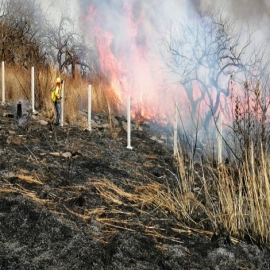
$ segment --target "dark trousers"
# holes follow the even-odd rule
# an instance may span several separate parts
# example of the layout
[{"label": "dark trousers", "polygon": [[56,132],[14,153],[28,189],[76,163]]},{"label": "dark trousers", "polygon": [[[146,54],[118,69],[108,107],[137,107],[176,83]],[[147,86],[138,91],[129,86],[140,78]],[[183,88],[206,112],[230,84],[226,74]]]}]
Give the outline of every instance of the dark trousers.
[{"label": "dark trousers", "polygon": [[58,125],[59,125],[60,121],[60,119],[61,107],[59,102],[54,102],[56,114],[56,119],[55,124]]}]

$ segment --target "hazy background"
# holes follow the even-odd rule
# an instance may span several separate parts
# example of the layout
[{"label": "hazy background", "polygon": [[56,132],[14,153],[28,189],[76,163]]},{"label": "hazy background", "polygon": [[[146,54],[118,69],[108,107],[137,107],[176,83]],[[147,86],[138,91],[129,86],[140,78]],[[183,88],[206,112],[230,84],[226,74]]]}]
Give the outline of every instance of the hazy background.
[{"label": "hazy background", "polygon": [[[162,7],[167,6],[164,11],[168,13],[168,18],[173,16],[176,10],[170,10],[169,7],[178,7],[176,11],[186,9],[186,7],[192,5],[197,10],[204,10],[209,7],[214,10],[222,9],[227,12],[235,16],[240,20],[245,20],[249,22],[251,26],[267,29],[270,19],[270,1],[266,0],[229,0],[225,1],[221,0],[169,0],[165,1],[155,0],[146,1],[140,0],[114,0],[109,2],[111,2],[111,6],[117,6],[121,3],[134,2],[140,4],[141,7],[155,7],[159,6]],[[40,0],[48,15],[52,17],[52,20],[58,20],[59,14],[68,12],[70,16],[79,22],[84,14],[87,12],[92,3],[98,4],[101,6],[110,1],[102,0],[97,1],[93,0],[61,0],[57,1],[53,0],[45,1]]]}]

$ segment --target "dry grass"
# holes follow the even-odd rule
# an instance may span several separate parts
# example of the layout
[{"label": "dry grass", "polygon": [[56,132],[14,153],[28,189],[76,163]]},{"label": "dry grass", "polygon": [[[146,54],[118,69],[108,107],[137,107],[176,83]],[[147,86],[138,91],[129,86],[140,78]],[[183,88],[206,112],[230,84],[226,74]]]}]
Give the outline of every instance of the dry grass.
[{"label": "dry grass", "polygon": [[[94,187],[100,197],[104,200],[106,207],[99,208],[99,210],[86,210],[87,220],[91,217],[97,220],[106,227],[117,229],[134,230],[134,228],[145,234],[152,235],[158,238],[167,238],[165,235],[165,230],[159,225],[168,220],[168,215],[174,215],[177,219],[177,228],[174,228],[175,231],[180,231],[180,227],[186,233],[190,232],[190,227],[186,225],[187,212],[184,205],[177,200],[175,195],[170,191],[166,185],[154,182],[142,185],[137,185],[131,182],[124,187],[126,188],[120,188],[107,179],[101,179],[103,180],[89,181],[89,187]],[[144,216],[149,220],[148,223],[144,223],[138,219],[138,216]],[[171,241],[178,241],[177,239],[173,239],[169,237]]]},{"label": "dry grass", "polygon": [[[267,169],[269,164],[262,154],[262,164],[260,168],[255,168],[249,165],[255,163],[247,157],[244,166],[236,168],[222,165],[217,168],[209,167],[204,165],[200,167],[201,173],[201,188],[194,193],[195,181],[195,168],[190,164],[191,168],[187,168],[183,163],[179,164],[180,170],[187,169],[192,172],[189,174],[180,173],[178,188],[171,190],[167,185],[149,181],[148,184],[142,185],[131,183],[124,189],[105,179],[89,182],[89,185],[95,187],[99,195],[109,206],[99,213],[91,211],[97,220],[107,226],[128,228],[131,229],[135,226],[133,217],[135,212],[136,215],[148,215],[152,224],[158,224],[157,220],[161,221],[170,215],[172,215],[176,218],[177,222],[175,227],[170,229],[180,233],[198,233],[211,236],[214,231],[219,231],[220,228],[230,235],[232,242],[237,242],[237,239],[243,239],[246,235],[252,240],[269,245],[270,230],[270,204],[269,173]],[[145,233],[149,233],[149,227],[152,233],[156,235],[161,234],[162,230],[159,226],[148,226],[137,222],[136,226],[140,228]],[[122,212],[125,207],[133,211]],[[179,156],[178,163],[184,160]],[[114,215],[110,216],[112,214],[120,215],[118,219]],[[105,213],[106,218],[102,217]]]},{"label": "dry grass", "polygon": [[33,176],[31,175],[17,174],[16,177],[20,180],[29,184],[33,184],[42,185],[44,184]]},{"label": "dry grass", "polygon": [[[184,211],[191,220],[194,216],[194,210],[203,212],[213,230],[217,230],[221,228],[237,238],[241,239],[245,236],[249,236],[251,240],[269,245],[270,235],[270,200],[269,177],[269,162],[265,157],[261,149],[261,163],[260,167],[255,168],[255,163],[252,155],[246,155],[243,165],[236,168],[235,167],[222,165],[216,168],[201,165],[200,169],[203,191],[199,197],[187,196],[194,187],[193,185],[194,181],[181,174],[178,192],[174,191],[174,204],[187,207],[185,208],[178,207],[182,214]],[[184,165],[180,157],[178,160],[180,170]],[[195,204],[195,208],[189,207]],[[188,168],[192,171],[194,168]]]},{"label": "dry grass", "polygon": [[[74,79],[60,74],[51,67],[39,69],[35,67],[35,107],[46,119],[51,120],[54,118],[54,107],[51,101],[50,96],[51,91],[55,86],[56,77],[60,76],[65,81],[64,88],[64,93],[65,97],[64,102],[64,121],[69,124],[76,124],[84,128],[87,128],[87,118],[79,112],[87,112],[88,108],[88,86],[92,84],[92,112],[102,112],[111,113],[118,109],[117,101],[115,96],[111,91],[107,91],[108,89],[107,85],[101,79],[91,80],[85,80],[78,76]],[[28,70],[12,66],[5,66],[5,94],[7,103],[15,103],[19,101],[24,101],[30,105],[31,103],[31,70]],[[0,77],[0,83],[2,84],[1,79]]]},{"label": "dry grass", "polygon": [[51,201],[46,199],[42,199],[38,197],[36,193],[19,185],[15,186],[17,187],[9,186],[3,186],[0,188],[0,192],[1,196],[9,195],[13,193],[14,194],[20,194],[25,197],[38,204],[39,205],[45,205],[49,206],[51,203]]},{"label": "dry grass", "polygon": [[[130,181],[120,187],[107,179],[92,179],[84,186],[80,185],[48,190],[50,194],[58,194],[47,199],[40,199],[37,194],[31,190],[31,185],[27,188],[21,186],[19,181],[15,187],[11,185],[3,185],[0,190],[1,197],[12,193],[20,194],[40,205],[46,206],[53,213],[66,213],[67,215],[76,217],[86,223],[93,218],[101,224],[105,236],[110,236],[118,230],[138,231],[144,234],[151,235],[160,239],[169,239],[176,242],[180,241],[165,234],[167,229],[161,226],[174,217],[175,222],[170,228],[173,232],[190,234],[197,233],[210,236],[221,227],[231,235],[231,239],[234,243],[243,238],[245,234],[255,241],[260,241],[268,246],[269,240],[270,212],[269,175],[267,168],[270,164],[262,155],[262,168],[255,168],[248,166],[233,168],[223,165],[217,168],[201,166],[201,189],[195,189],[196,175],[194,167],[189,168],[185,166],[185,170],[191,170],[190,174],[181,174],[178,180],[179,187],[172,189],[167,185],[148,180],[144,185]],[[99,196],[103,201],[102,206],[92,208],[72,206],[72,202],[79,198],[82,192],[95,189],[95,196]],[[43,183],[30,176],[18,175],[18,179],[28,184],[40,185]],[[58,210],[59,202],[63,203],[64,212]],[[245,164],[253,164],[252,160],[247,160]],[[183,169],[184,165],[180,163],[179,168]],[[182,163],[181,157],[178,161]]]}]

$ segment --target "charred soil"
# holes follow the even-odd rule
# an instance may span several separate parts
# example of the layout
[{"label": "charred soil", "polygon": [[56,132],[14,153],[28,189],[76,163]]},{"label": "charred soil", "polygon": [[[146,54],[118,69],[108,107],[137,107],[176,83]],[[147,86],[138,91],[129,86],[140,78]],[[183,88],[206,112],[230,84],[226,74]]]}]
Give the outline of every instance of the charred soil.
[{"label": "charred soil", "polygon": [[55,127],[43,120],[41,116],[24,115],[22,119],[17,119],[11,106],[1,106],[0,118],[0,269],[152,269],[270,269],[270,254],[268,250],[261,247],[240,241],[231,242],[219,234],[215,239],[210,230],[202,232],[177,227],[178,219],[163,207],[154,206],[150,201],[163,193],[163,187],[168,185],[173,189],[177,184],[177,170],[172,154],[170,133],[152,127],[150,123],[133,123],[132,136],[132,150],[126,147],[127,143],[124,117],[114,117],[113,121],[106,115],[95,115],[93,131],[86,131],[74,126]]}]

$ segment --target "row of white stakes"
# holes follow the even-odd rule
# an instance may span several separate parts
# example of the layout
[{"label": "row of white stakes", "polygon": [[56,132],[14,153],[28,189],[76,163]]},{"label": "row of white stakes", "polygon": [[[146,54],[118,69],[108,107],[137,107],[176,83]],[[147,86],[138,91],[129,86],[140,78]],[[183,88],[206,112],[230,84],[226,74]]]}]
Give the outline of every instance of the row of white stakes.
[{"label": "row of white stakes", "polygon": [[[130,106],[130,97],[129,95],[127,102],[127,147],[128,149],[132,149],[131,144],[131,127]],[[31,67],[31,105],[32,113],[35,114],[38,112],[35,109],[35,90],[34,71],[34,67]],[[91,114],[92,110],[91,106],[92,102],[92,88],[90,84],[88,87],[88,131],[92,131],[91,118],[92,118]],[[64,110],[65,88],[65,82],[63,81],[61,92],[61,109],[60,122],[60,126],[63,127],[64,125]],[[5,97],[5,63],[6,62],[2,61],[2,105],[5,105],[6,102]]]},{"label": "row of white stakes", "polygon": [[[131,115],[130,110],[131,112],[130,96],[128,96],[127,101],[127,149],[134,149],[131,145]],[[174,151],[174,156],[176,157],[178,153],[178,125],[177,121],[178,117],[178,108],[176,103],[175,105],[175,110],[174,133],[174,143],[173,147]],[[31,67],[31,97],[32,113],[35,114],[37,113],[34,106],[35,102],[35,96],[34,67]],[[91,120],[92,118],[91,114],[92,110],[91,106],[92,102],[92,88],[90,84],[88,87],[88,131],[92,130]],[[220,164],[222,161],[222,118],[220,117],[219,127],[218,140],[218,163]],[[65,83],[63,80],[61,95],[62,95],[61,104],[60,126],[64,127],[64,105]],[[2,60],[2,105],[6,104],[5,103],[5,64]]]},{"label": "row of white stakes", "polygon": [[[133,147],[131,145],[131,122],[130,105],[130,96],[128,96],[127,101],[127,148],[129,149],[133,149]],[[88,87],[88,130],[91,131],[92,129],[92,127],[91,122],[92,118],[91,114],[92,110],[91,106],[92,102],[92,88],[90,84]],[[62,99],[63,101],[63,98]],[[63,107],[63,104],[62,105]]]}]

